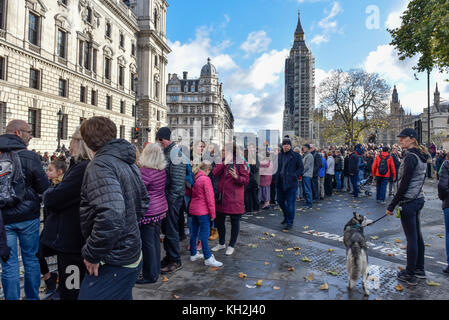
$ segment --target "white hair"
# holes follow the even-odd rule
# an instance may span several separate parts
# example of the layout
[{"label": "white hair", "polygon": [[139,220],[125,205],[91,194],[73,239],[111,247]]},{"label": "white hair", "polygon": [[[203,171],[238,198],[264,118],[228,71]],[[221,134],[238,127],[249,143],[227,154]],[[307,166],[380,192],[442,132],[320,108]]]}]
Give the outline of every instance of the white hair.
[{"label": "white hair", "polygon": [[158,143],[153,143],[147,145],[142,152],[139,159],[139,163],[142,167],[159,170],[165,170],[167,163],[164,154],[161,147]]}]

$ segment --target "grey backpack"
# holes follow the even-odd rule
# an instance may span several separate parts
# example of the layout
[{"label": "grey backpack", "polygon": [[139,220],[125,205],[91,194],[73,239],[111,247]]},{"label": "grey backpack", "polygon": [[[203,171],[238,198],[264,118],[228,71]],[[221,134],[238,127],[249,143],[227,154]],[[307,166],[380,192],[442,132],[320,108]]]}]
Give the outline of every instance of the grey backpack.
[{"label": "grey backpack", "polygon": [[0,152],[0,208],[9,207],[13,206],[17,203],[23,200],[25,192],[25,181],[19,156],[18,155],[18,151],[10,151],[6,152]]}]

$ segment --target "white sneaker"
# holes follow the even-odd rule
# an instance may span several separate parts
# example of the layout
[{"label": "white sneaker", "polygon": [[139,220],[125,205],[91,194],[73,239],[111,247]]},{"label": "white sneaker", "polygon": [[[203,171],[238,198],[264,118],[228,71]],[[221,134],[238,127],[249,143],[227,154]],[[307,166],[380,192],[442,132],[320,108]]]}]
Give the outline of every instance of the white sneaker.
[{"label": "white sneaker", "polygon": [[216,267],[220,267],[224,264],[223,263],[216,260],[215,259],[214,255],[210,255],[212,256],[210,258],[205,260],[205,262],[204,262],[206,266]]},{"label": "white sneaker", "polygon": [[221,245],[219,244],[217,245],[211,249],[211,251],[216,252],[218,251],[226,248],[226,245]]},{"label": "white sneaker", "polygon": [[190,261],[193,261],[191,262],[196,261],[202,259],[204,259],[204,255],[198,252],[197,251],[196,255],[192,256],[190,256]]},{"label": "white sneaker", "polygon": [[234,252],[234,248],[230,246],[228,246],[228,247],[225,254],[229,256],[233,254]]}]

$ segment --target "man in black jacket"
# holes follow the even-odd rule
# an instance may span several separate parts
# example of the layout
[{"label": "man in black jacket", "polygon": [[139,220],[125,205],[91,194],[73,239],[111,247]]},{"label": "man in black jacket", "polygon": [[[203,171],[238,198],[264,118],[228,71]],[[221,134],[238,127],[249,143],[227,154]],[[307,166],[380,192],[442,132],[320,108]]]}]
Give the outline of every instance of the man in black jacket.
[{"label": "man in black jacket", "polygon": [[312,188],[313,200],[319,200],[320,198],[319,187],[318,189],[319,172],[323,165],[321,157],[319,153],[313,144],[311,145],[310,146],[310,150],[314,158],[313,176],[312,179]]},{"label": "man in black jacket", "polygon": [[162,223],[162,231],[165,235],[163,243],[166,255],[161,263],[161,273],[164,274],[177,271],[182,268],[180,252],[178,225],[179,217],[185,194],[187,163],[189,160],[176,145],[176,143],[171,141],[171,130],[167,127],[163,127],[156,133],[156,140],[162,145],[167,162],[167,171],[166,196],[168,204],[168,210],[166,218]]},{"label": "man in black jacket", "polygon": [[17,152],[21,164],[25,182],[25,191],[23,200],[13,207],[6,207],[2,209],[2,216],[6,231],[7,244],[11,249],[10,259],[2,264],[2,284],[6,300],[20,300],[19,258],[18,258],[17,241],[19,240],[21,254],[23,263],[25,267],[25,291],[26,299],[39,300],[40,274],[40,266],[36,255],[39,247],[40,209],[40,203],[39,194],[41,194],[49,187],[50,183],[43,169],[38,155],[34,152],[27,150],[27,146],[32,138],[30,126],[24,120],[12,120],[7,126],[5,135],[0,136],[0,152]]},{"label": "man in black jacket", "polygon": [[86,275],[81,285],[79,296],[79,300],[132,300],[132,290],[142,267],[141,240],[138,223],[148,209],[149,197],[137,166],[135,149],[130,143],[123,139],[116,139],[117,133],[116,125],[106,117],[94,117],[83,123],[80,130],[83,140],[96,155],[86,169],[81,190],[80,219],[81,231],[86,242],[81,251],[87,271]]},{"label": "man in black jacket", "polygon": [[359,157],[356,152],[352,149],[349,149],[349,153],[350,155],[348,163],[348,172],[351,178],[351,180],[353,188],[353,195],[356,199],[358,197],[359,189],[358,185],[359,181]]}]

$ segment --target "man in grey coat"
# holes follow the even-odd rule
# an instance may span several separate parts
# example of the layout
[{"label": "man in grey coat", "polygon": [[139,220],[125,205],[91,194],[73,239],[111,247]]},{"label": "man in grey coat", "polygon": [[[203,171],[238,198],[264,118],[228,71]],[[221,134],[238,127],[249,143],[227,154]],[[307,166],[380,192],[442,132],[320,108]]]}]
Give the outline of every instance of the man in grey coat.
[{"label": "man in grey coat", "polygon": [[184,200],[186,181],[186,172],[188,159],[182,152],[180,148],[176,146],[176,143],[171,141],[171,130],[167,127],[163,127],[156,133],[156,139],[162,146],[168,164],[166,168],[167,172],[166,195],[168,206],[167,218],[162,221],[162,231],[165,235],[163,243],[166,254],[161,263],[161,273],[164,274],[177,271],[182,268],[179,242],[178,222],[181,209]]},{"label": "man in grey coat", "polygon": [[310,146],[309,144],[305,144],[302,149],[303,153],[304,153],[303,160],[304,167],[303,180],[304,194],[306,202],[306,206],[310,208],[314,207],[313,206],[312,197],[312,182],[314,167],[314,158],[310,151]]}]

